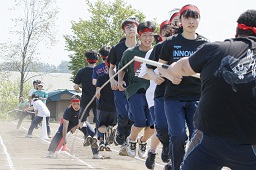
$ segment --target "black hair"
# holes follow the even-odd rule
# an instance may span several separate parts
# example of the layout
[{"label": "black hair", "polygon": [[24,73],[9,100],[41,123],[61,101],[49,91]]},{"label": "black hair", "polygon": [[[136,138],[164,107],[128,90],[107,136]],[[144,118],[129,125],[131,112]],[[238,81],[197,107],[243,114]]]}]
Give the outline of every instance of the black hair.
[{"label": "black hair", "polygon": [[33,84],[37,83],[38,84],[42,83],[41,82],[40,80],[35,80],[34,79]]},{"label": "black hair", "polygon": [[71,95],[71,100],[75,99],[79,99],[79,101],[81,97],[78,95],[73,95],[72,97]]},{"label": "black hair", "polygon": [[149,28],[150,30],[155,31],[156,27],[154,23],[150,21],[145,21],[147,22],[143,22],[138,25],[137,29],[137,33],[139,33],[139,32],[144,30],[145,28]]},{"label": "black hair", "polygon": [[85,52],[85,54],[84,54],[87,59],[87,61],[91,64],[96,63],[98,60],[98,53],[97,52],[93,50],[88,50],[90,51]]},{"label": "black hair", "polygon": [[35,93],[31,95],[33,96],[31,96],[33,100],[34,101],[35,101],[39,99],[39,95]]},{"label": "black hair", "polygon": [[[200,15],[197,11],[193,10],[189,10],[191,9],[185,11],[180,14],[180,19],[182,16],[188,18],[190,17],[195,18],[200,18]],[[195,5],[189,4],[182,7],[190,6],[193,6],[197,8],[198,9]]]},{"label": "black hair", "polygon": [[134,16],[131,16],[129,17],[123,21],[121,27],[122,25],[122,29],[124,29],[124,26],[128,23],[134,23],[138,25],[138,18]]},{"label": "black hair", "polygon": [[[110,51],[110,47],[108,46],[104,47],[102,47],[99,51],[99,53],[102,57],[103,56],[107,57],[108,56]],[[104,60],[107,58],[102,58]]]},{"label": "black hair", "polygon": [[[248,10],[246,11],[240,15],[237,21],[237,23],[246,25],[247,26],[252,27],[256,27],[256,10]],[[256,36],[256,32],[255,34],[252,30],[244,30],[237,28],[237,33],[238,35],[247,36]]]}]

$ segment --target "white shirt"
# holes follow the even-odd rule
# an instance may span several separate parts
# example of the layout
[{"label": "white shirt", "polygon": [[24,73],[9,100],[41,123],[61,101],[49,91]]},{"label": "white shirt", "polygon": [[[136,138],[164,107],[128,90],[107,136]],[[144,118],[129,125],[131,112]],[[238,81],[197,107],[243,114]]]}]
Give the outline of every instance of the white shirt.
[{"label": "white shirt", "polygon": [[33,106],[34,110],[38,110],[38,112],[37,116],[42,117],[46,116],[44,117],[50,117],[50,112],[45,104],[40,100],[37,100],[33,102]]},{"label": "white shirt", "polygon": [[32,95],[36,90],[37,89],[32,89],[28,92],[30,93],[27,95],[31,97]]},{"label": "white shirt", "polygon": [[[153,106],[154,106],[154,92],[157,84],[152,80],[150,80],[150,85],[147,90],[146,93],[146,98],[148,105],[149,108]],[[140,72],[138,76],[138,77],[142,77],[146,75],[147,74],[146,67],[147,69],[146,64],[147,63],[143,63],[141,67]],[[147,53],[146,52],[145,59],[148,59],[153,49],[154,48],[150,49]]]}]

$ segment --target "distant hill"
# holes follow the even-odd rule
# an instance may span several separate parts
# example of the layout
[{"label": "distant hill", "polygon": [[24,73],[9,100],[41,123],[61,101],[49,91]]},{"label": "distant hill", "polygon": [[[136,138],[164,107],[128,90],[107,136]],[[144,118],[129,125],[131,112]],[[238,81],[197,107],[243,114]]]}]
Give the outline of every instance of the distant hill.
[{"label": "distant hill", "polygon": [[[47,91],[51,91],[60,89],[64,89],[73,90],[73,82],[69,80],[72,76],[72,74],[68,73],[43,73],[33,72],[29,72],[27,76],[29,77],[33,77],[28,81],[30,85],[31,83],[31,88],[33,87],[32,82],[35,80],[40,80],[43,82],[44,86],[43,88]],[[0,76],[4,73],[8,74],[8,76],[7,76],[10,81],[16,81],[20,79],[20,74],[19,72],[9,71],[11,72],[0,72],[1,75]]]}]

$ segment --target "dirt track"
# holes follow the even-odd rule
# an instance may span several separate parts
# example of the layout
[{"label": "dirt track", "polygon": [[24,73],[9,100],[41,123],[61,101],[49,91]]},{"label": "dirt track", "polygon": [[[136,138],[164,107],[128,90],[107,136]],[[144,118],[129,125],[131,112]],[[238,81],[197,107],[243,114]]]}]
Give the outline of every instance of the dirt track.
[{"label": "dirt track", "polygon": [[[31,121],[28,120],[23,122],[21,127],[17,131],[16,126],[17,120],[12,121],[0,121],[0,170],[25,170],[56,169],[60,170],[69,169],[88,169],[121,170],[146,170],[145,163],[144,161],[137,157],[136,158],[132,158],[125,156],[119,156],[118,153],[119,147],[112,145],[112,151],[110,152],[105,151],[100,153],[101,155],[110,156],[110,159],[98,160],[92,159],[92,154],[90,148],[82,146],[83,141],[82,134],[79,130],[76,134],[73,134],[69,137],[67,145],[69,152],[62,152],[56,159],[46,158],[48,152],[47,150],[51,139],[43,140],[39,138],[40,130],[42,129],[35,129],[33,133],[33,138],[25,138],[27,130],[30,125]],[[161,150],[161,146],[159,146],[157,158],[157,163],[155,167],[155,170],[163,169],[164,165],[160,160]],[[52,136],[54,135],[59,125],[58,123],[51,123]],[[74,143],[73,148],[72,150],[72,146],[73,141]]]}]

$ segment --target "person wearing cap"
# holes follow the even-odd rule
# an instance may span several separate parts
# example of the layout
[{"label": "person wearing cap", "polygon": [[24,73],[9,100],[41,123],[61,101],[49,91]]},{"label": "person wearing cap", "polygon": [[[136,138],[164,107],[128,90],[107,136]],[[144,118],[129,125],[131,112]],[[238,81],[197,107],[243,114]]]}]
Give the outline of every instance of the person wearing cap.
[{"label": "person wearing cap", "polygon": [[[110,145],[114,142],[114,138],[115,132],[113,128],[117,123],[116,109],[114,101],[114,93],[109,82],[104,87],[103,86],[109,79],[109,75],[107,71],[106,73],[99,76],[97,80],[96,87],[96,94],[98,101],[97,110],[98,108],[98,121],[96,125],[96,127],[99,131],[100,133],[105,134],[106,140],[104,143],[104,137],[100,136],[99,139],[100,141],[99,146],[99,150],[101,151],[105,150],[107,151],[111,151]],[[107,60],[105,60],[106,65],[109,69],[109,64]]]},{"label": "person wearing cap", "polygon": [[29,128],[26,136],[24,137],[31,138],[32,138],[32,135],[33,131],[43,119],[44,116],[46,118],[47,134],[49,138],[51,137],[51,133],[49,121],[50,116],[50,112],[44,103],[40,100],[39,99],[39,95],[35,93],[33,95],[32,93],[33,105],[28,108],[24,109],[25,112],[28,111],[34,110],[36,115],[31,124]]},{"label": "person wearing cap", "polygon": [[37,94],[39,96],[39,100],[41,100],[45,105],[46,103],[46,101],[48,97],[48,93],[44,90],[43,89],[43,84],[41,83],[37,85],[37,89],[38,88],[34,93],[33,91],[33,94]]},{"label": "person wearing cap", "polygon": [[[170,160],[169,151],[169,145],[168,126],[164,110],[164,99],[165,79],[159,75],[158,70],[154,67],[150,65],[143,64],[141,69],[140,76],[146,79],[150,79],[150,87],[147,89],[146,96],[149,106],[153,106],[150,109],[151,117],[155,119],[153,119],[155,126],[155,134],[151,138],[151,147],[148,153],[148,156],[146,160],[145,164],[148,169],[152,169],[153,166],[154,168],[156,153],[156,149],[158,145],[160,140],[163,146],[161,156],[162,162],[167,162]],[[153,49],[148,52],[145,58],[149,58],[151,60],[158,61],[160,52],[164,41],[170,36],[176,32],[172,32],[171,21],[165,19],[160,25],[160,31],[159,38],[160,42],[155,45]]]},{"label": "person wearing cap", "polygon": [[[92,110],[94,117],[98,118],[97,117],[96,106],[96,99],[95,99],[91,102],[91,101],[94,96],[96,91],[96,87],[92,84],[92,79],[93,69],[98,61],[98,54],[97,52],[93,50],[88,50],[90,51],[85,52],[86,62],[87,60],[88,65],[78,71],[73,82],[74,84],[74,86],[73,86],[75,90],[80,92],[80,84],[82,87],[82,92],[80,104],[81,110],[80,108],[79,115],[79,119],[80,127],[82,127],[82,125],[87,119],[88,116],[89,118],[89,112]],[[90,102],[92,103],[88,106],[87,106]],[[86,137],[85,135],[85,139],[86,141]],[[87,108],[85,111],[86,106]]]},{"label": "person wearing cap", "polygon": [[[118,76],[114,77],[116,78],[110,80],[111,87],[114,92],[115,103],[117,115],[117,125],[115,137],[114,139],[116,144],[121,145],[120,152],[119,150],[119,155],[123,156],[127,156],[126,149],[126,144],[125,140],[130,134],[130,130],[132,125],[132,121],[129,119],[128,114],[128,102],[124,91],[119,91],[118,86]],[[136,17],[131,16],[123,21],[121,25],[122,31],[123,31],[125,35],[125,40],[121,39],[119,43],[113,46],[110,51],[108,58],[108,63],[110,63],[109,72],[109,77],[113,77],[113,76],[118,70],[118,65],[121,59],[123,54],[126,49],[135,47],[138,44],[136,38],[136,34],[137,36],[136,30],[138,25],[138,21]],[[127,79],[129,78],[125,75],[124,80],[127,84],[128,83]]]},{"label": "person wearing cap", "polygon": [[68,132],[73,133],[78,129],[85,135],[83,136],[88,136],[87,140],[88,140],[89,145],[87,146],[91,145],[91,149],[93,154],[93,159],[100,159],[103,157],[98,154],[98,149],[97,140],[96,138],[92,138],[95,134],[93,127],[88,124],[87,125],[86,127],[79,128],[78,121],[78,116],[80,108],[80,96],[78,95],[73,95],[70,100],[70,104],[65,111],[63,115],[63,122],[58,129],[58,130],[54,136],[49,146],[48,151],[47,157],[52,158],[53,158],[55,152],[62,138],[64,139],[62,143],[62,145],[68,144],[67,143],[67,134]]},{"label": "person wearing cap", "polygon": [[197,129],[185,155],[182,167],[183,170],[199,170],[203,169],[218,170],[225,166],[233,170],[256,170],[256,137],[255,133],[256,125],[256,73],[256,61],[256,9],[244,11],[238,18],[235,38],[228,39],[223,42],[218,42],[208,43],[201,47],[192,56],[183,58],[178,61],[171,64],[167,70],[160,69],[163,74],[168,74],[173,77],[190,76],[196,73],[200,73],[200,78],[202,85],[200,101],[196,111],[197,119]]},{"label": "person wearing cap", "polygon": [[[29,103],[31,107],[33,104],[32,94],[36,91],[38,90],[38,84],[42,83],[41,82],[40,80],[34,80],[33,83],[33,89],[30,90],[28,95],[29,97]],[[35,117],[35,114],[31,114],[30,117],[31,115],[31,119],[32,121]]]},{"label": "person wearing cap", "polygon": [[[171,153],[171,161],[166,165],[165,169],[179,170],[185,153],[185,147],[188,137],[190,141],[195,130],[195,127],[193,123],[193,119],[200,97],[200,92],[201,86],[200,79],[192,77],[173,78],[169,76],[166,79],[164,97],[164,110],[168,125],[169,141],[170,141],[169,148],[169,153]],[[184,6],[180,10],[180,21],[183,31],[180,33],[174,35],[166,40],[163,44],[159,57],[159,62],[165,64],[170,64],[184,57],[192,55],[198,48],[200,46],[209,41],[206,38],[196,32],[199,25],[200,19],[200,11],[195,5],[189,4]],[[188,129],[188,135],[187,137],[186,129]]]},{"label": "person wearing cap", "polygon": [[30,115],[30,113],[26,112],[24,112],[24,109],[28,108],[30,105],[29,106],[29,102],[28,100],[23,97],[25,96],[20,96],[20,102],[17,107],[16,109],[20,110],[17,112],[21,114],[19,114],[19,119],[17,124],[16,129],[20,129],[19,128],[23,120],[26,116]]},{"label": "person wearing cap", "polygon": [[[138,153],[139,157],[143,159],[147,157],[147,149],[146,151],[147,140],[151,137],[154,132],[154,129],[152,129],[153,122],[150,115],[145,95],[146,91],[149,86],[149,80],[144,79],[138,77],[140,69],[140,65],[138,65],[134,62],[128,66],[118,74],[118,87],[120,91],[125,91],[129,106],[129,118],[132,120],[133,124],[131,128],[131,134],[126,138],[127,148],[127,152],[128,156],[132,157],[136,157],[136,152],[137,140],[139,145]],[[120,69],[126,65],[129,62],[136,56],[144,58],[147,52],[152,48],[152,44],[154,39],[155,25],[151,21],[147,21],[139,24],[137,30],[138,36],[141,42],[140,45],[133,48],[130,48],[125,51],[118,66]],[[126,82],[123,81],[124,75],[128,75],[128,86],[126,86]],[[142,136],[137,139],[139,132],[144,130],[143,136]]]},{"label": "person wearing cap", "polygon": [[33,89],[30,89],[29,92],[28,97],[29,95],[29,100],[30,106],[33,104],[32,95],[34,92],[38,90],[38,84],[42,83],[41,82],[40,80],[34,80],[33,83]]}]

